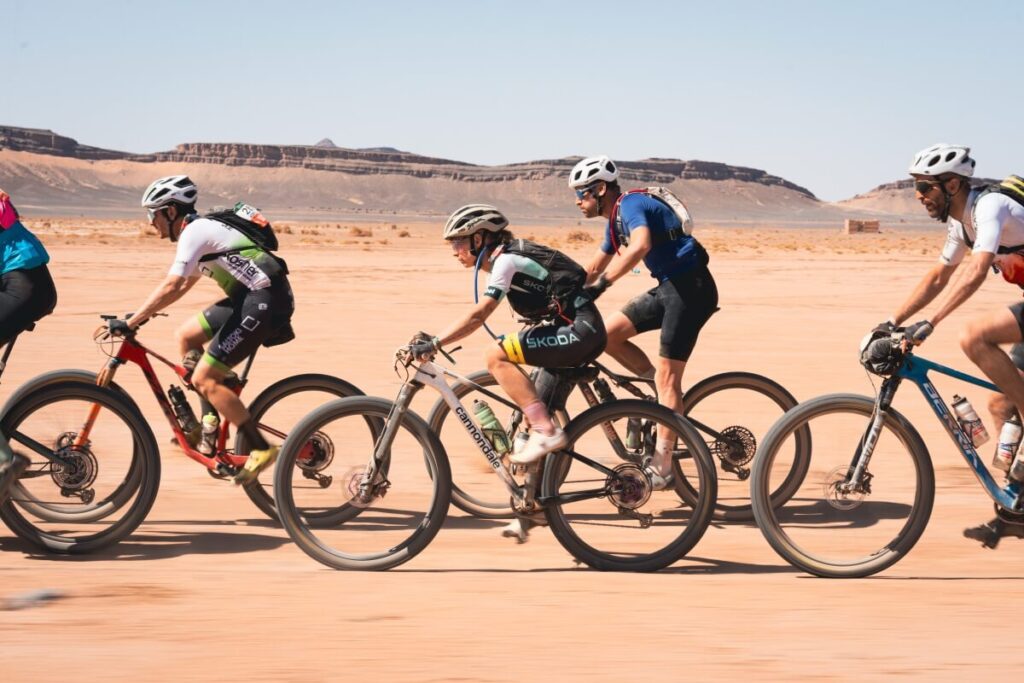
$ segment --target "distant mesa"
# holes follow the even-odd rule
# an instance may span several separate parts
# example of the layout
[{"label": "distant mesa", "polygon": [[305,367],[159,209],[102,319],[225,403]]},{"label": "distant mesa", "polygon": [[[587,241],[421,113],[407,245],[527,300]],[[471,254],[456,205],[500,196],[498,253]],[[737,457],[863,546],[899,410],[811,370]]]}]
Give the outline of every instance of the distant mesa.
[{"label": "distant mesa", "polygon": [[314,145],[314,147],[325,148],[337,148],[337,145],[329,138],[323,138]]}]

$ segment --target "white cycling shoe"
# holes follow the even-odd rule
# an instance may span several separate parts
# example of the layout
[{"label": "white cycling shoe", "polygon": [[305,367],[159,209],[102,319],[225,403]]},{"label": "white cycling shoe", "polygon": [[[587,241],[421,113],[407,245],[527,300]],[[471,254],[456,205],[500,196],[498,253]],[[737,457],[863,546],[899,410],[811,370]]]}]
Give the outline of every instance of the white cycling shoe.
[{"label": "white cycling shoe", "polygon": [[530,530],[536,527],[543,526],[547,526],[547,520],[543,514],[538,513],[525,517],[515,517],[509,524],[502,528],[501,533],[502,537],[513,538],[520,544],[527,542]]},{"label": "white cycling shoe", "polygon": [[527,465],[535,462],[547,454],[565,447],[568,443],[567,437],[561,428],[555,427],[555,431],[549,435],[536,430],[531,430],[529,438],[521,450],[514,452],[510,457],[510,461],[516,464]]}]

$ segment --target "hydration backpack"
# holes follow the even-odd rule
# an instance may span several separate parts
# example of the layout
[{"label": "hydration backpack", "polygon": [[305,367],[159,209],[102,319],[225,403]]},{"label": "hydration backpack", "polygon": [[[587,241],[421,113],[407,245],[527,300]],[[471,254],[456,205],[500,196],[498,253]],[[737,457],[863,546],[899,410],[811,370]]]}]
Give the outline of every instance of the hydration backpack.
[{"label": "hydration backpack", "polygon": [[583,267],[561,252],[543,245],[523,239],[517,239],[504,246],[503,253],[521,255],[541,265],[549,274],[549,286],[552,302],[547,309],[539,311],[518,311],[526,317],[545,317],[561,313],[567,316],[574,312],[574,299],[581,292],[586,280],[586,272]]},{"label": "hydration backpack", "polygon": [[657,200],[666,205],[679,219],[681,226],[675,229],[652,235],[652,247],[656,247],[691,235],[693,228],[693,219],[684,203],[668,189],[657,185],[645,188],[637,188],[620,194],[613,208],[610,222],[613,227],[612,234],[613,247],[618,254],[617,236],[623,234],[622,220],[619,211],[620,204],[626,196],[636,194],[644,194]]},{"label": "hydration backpack", "polygon": [[[1024,244],[1008,246],[1000,245],[997,249],[997,254],[1007,257],[1001,261],[999,266],[992,265],[994,271],[1001,274],[1006,281],[1024,288]],[[998,193],[1010,198],[1024,207],[1024,178],[1016,175],[1011,175],[999,183],[982,187],[972,207],[972,222],[977,230],[976,208],[978,203],[983,196],[992,193]],[[974,244],[967,234],[965,225],[961,222],[961,234],[968,247],[973,249]]]},{"label": "hydration backpack", "polygon": [[252,241],[258,247],[266,251],[276,251],[279,247],[276,235],[270,223],[262,215],[258,209],[242,202],[237,202],[233,209],[217,211],[206,214],[205,218],[215,220],[235,229],[242,233]]}]

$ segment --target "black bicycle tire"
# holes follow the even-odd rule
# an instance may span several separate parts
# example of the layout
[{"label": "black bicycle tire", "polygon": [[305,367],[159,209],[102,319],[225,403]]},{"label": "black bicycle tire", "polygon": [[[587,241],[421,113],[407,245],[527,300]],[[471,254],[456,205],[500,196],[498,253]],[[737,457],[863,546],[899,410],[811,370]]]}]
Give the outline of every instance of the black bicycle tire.
[{"label": "black bicycle tire", "polygon": [[[429,510],[414,534],[405,541],[373,556],[350,556],[327,547],[309,531],[295,504],[291,484],[295,469],[294,463],[303,443],[327,422],[351,415],[361,415],[370,422],[385,421],[394,403],[384,398],[359,396],[334,400],[310,413],[295,426],[284,444],[274,474],[276,502],[280,520],[291,538],[302,551],[319,562],[334,569],[355,570],[383,570],[393,568],[410,560],[421,552],[433,539],[444,523],[451,500],[451,475],[446,453],[440,442],[423,419],[411,412],[405,412],[400,427],[409,431],[424,449],[424,458],[428,467],[432,469],[430,479],[434,489],[434,496]],[[347,519],[339,519],[339,524],[358,516],[363,509],[348,505]]]},{"label": "black bicycle tire", "polygon": [[817,576],[831,578],[861,578],[880,572],[896,563],[912,549],[925,530],[933,507],[935,491],[934,471],[928,450],[918,432],[904,416],[890,408],[884,423],[907,448],[917,470],[915,501],[910,515],[897,537],[886,546],[886,552],[858,562],[841,563],[829,562],[805,552],[793,543],[781,527],[775,514],[777,508],[768,495],[766,482],[777,449],[795,429],[795,425],[804,425],[813,418],[832,412],[861,413],[869,421],[875,409],[875,401],[872,397],[850,394],[833,394],[818,397],[805,402],[790,411],[773,426],[763,441],[756,456],[751,477],[751,492],[755,521],[771,547],[792,566]]},{"label": "black bicycle tire", "polygon": [[[693,507],[693,516],[682,534],[663,548],[654,552],[628,558],[603,552],[590,546],[575,533],[563,514],[561,505],[554,503],[545,506],[545,513],[551,529],[557,540],[578,560],[597,570],[650,572],[667,567],[686,555],[700,540],[711,521],[717,493],[717,479],[714,464],[705,444],[691,424],[672,410],[653,402],[635,399],[622,399],[591,407],[569,422],[565,430],[571,446],[589,428],[598,428],[604,423],[631,416],[675,425],[676,432],[691,451],[702,482],[702,494]],[[560,451],[547,456],[542,484],[542,496],[553,496],[557,494],[557,482],[562,482],[570,456]]]},{"label": "black bicycle tire", "polygon": [[12,425],[20,424],[32,411],[53,401],[64,398],[85,400],[100,404],[123,420],[130,430],[133,440],[132,468],[142,462],[141,479],[135,499],[123,518],[99,533],[77,538],[69,538],[39,529],[18,510],[16,502],[10,497],[0,505],[0,517],[17,536],[47,551],[62,554],[81,554],[93,552],[116,543],[132,533],[145,518],[155,501],[159,487],[161,463],[155,437],[141,413],[118,391],[83,382],[68,381],[48,384],[22,396],[18,405],[11,408],[0,421],[0,429],[10,434]]},{"label": "black bicycle tire", "polygon": [[[682,416],[687,417],[698,403],[716,392],[738,388],[755,391],[769,398],[785,412],[796,406],[798,402],[794,396],[778,382],[759,374],[741,371],[730,371],[705,378],[688,389],[683,396]],[[811,449],[811,432],[805,429],[797,438],[797,450],[794,455],[793,466],[789,475],[772,494],[776,505],[784,504],[800,488],[809,464]],[[717,502],[713,518],[716,521],[738,523],[754,521],[752,504],[730,505]],[[676,466],[675,473],[676,490],[683,499],[692,504],[693,493],[680,469]]]}]

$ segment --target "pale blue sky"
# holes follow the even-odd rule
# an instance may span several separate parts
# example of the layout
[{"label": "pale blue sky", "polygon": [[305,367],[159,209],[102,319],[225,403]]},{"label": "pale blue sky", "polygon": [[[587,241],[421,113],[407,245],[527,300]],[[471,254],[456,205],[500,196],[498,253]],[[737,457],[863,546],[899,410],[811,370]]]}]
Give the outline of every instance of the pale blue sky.
[{"label": "pale blue sky", "polygon": [[1024,54],[1024,2],[873,1],[677,2],[317,2],[298,0],[267,2],[59,2],[44,0],[0,0],[0,70],[4,94],[0,124],[51,129],[90,145],[135,152],[154,152],[195,141],[311,144],[326,136],[345,147],[386,146],[483,165],[602,153],[624,161],[652,156],[708,160],[760,168],[806,187],[825,200],[841,199],[903,176],[913,152],[939,140],[971,145],[985,177],[1024,172]]}]

